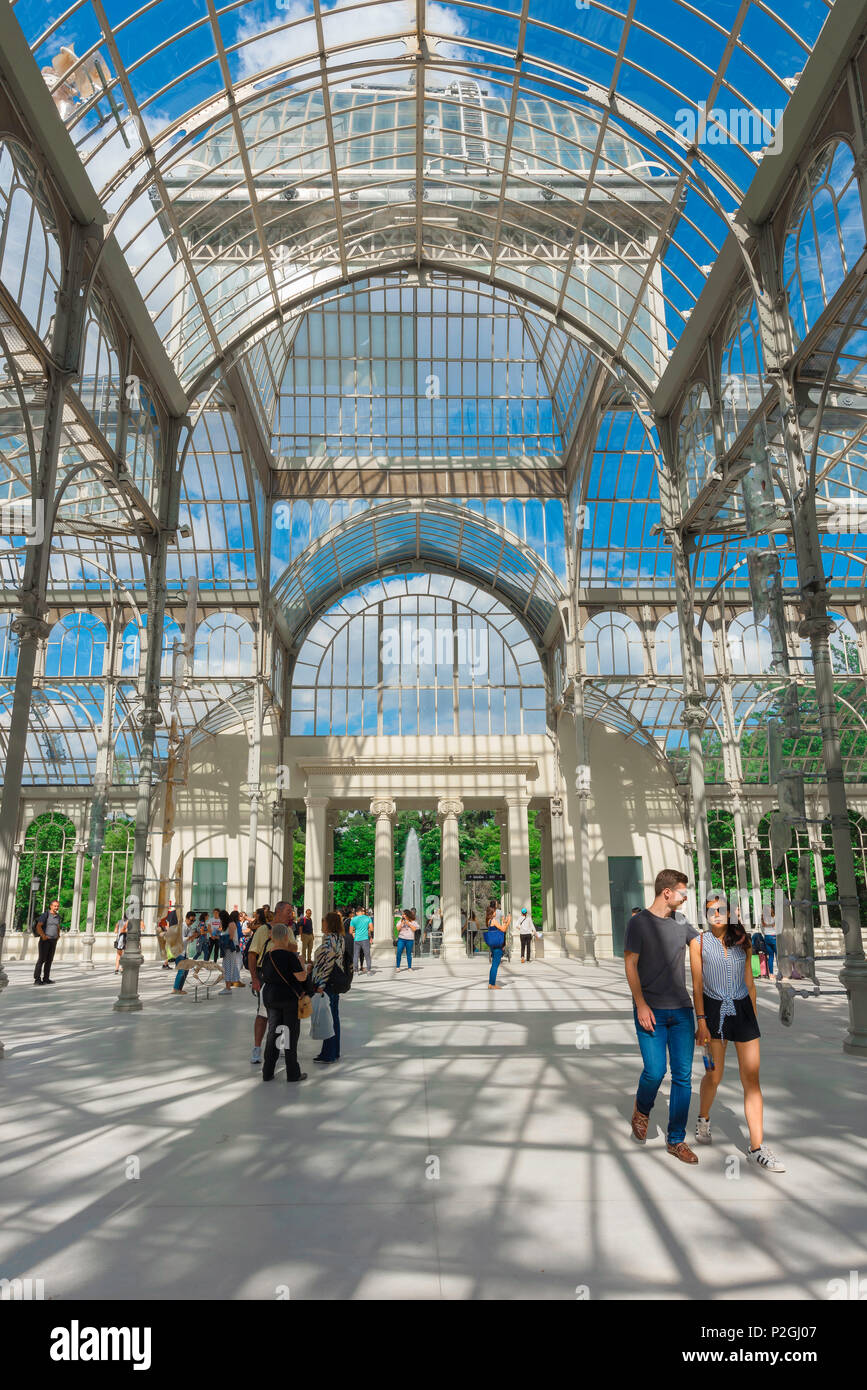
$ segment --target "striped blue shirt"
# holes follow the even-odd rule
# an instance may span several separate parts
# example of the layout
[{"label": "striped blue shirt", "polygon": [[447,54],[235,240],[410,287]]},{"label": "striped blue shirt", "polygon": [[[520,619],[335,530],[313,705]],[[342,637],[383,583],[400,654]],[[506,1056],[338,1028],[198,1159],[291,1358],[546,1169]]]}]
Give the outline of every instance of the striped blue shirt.
[{"label": "striped blue shirt", "polygon": [[702,961],[702,986],[704,994],[721,1002],[719,1021],[719,1036],[722,1036],[723,1021],[725,1017],[736,1015],[734,1000],[747,997],[749,993],[745,978],[746,954],[741,946],[730,947],[727,954],[722,939],[716,937],[710,929],[701,933]]}]

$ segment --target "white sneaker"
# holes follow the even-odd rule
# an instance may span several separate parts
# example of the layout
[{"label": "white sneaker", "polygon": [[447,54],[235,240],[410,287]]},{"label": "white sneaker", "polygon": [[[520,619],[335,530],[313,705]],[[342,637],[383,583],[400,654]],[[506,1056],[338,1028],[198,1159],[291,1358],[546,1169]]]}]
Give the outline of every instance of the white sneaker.
[{"label": "white sneaker", "polygon": [[711,1144],[712,1140],[710,1119],[699,1116],[697,1120],[695,1131],[695,1137],[697,1142],[705,1144]]},{"label": "white sneaker", "polygon": [[784,1166],[768,1147],[764,1142],[756,1152],[748,1148],[747,1153],[748,1159],[767,1171],[774,1172],[785,1172],[786,1170]]},{"label": "white sneaker", "polygon": [[261,1063],[261,1047],[255,1046],[252,1049],[250,1061],[252,1065],[257,1065]]}]

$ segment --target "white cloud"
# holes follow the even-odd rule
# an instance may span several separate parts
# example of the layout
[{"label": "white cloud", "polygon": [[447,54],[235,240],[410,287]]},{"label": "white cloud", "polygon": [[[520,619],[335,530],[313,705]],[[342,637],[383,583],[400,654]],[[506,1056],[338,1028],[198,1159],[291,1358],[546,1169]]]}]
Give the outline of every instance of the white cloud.
[{"label": "white cloud", "polygon": [[[363,63],[373,60],[395,64],[388,72],[376,75],[376,82],[406,85],[413,70],[412,62],[402,62],[414,49],[416,10],[413,0],[385,0],[379,4],[358,8],[349,0],[338,0],[330,9],[323,8],[323,35],[326,51],[332,53],[334,64],[343,68],[359,64],[356,80],[365,78]],[[281,7],[270,8],[267,15],[253,12],[243,20],[238,33],[238,39],[249,41],[239,54],[243,79],[248,79],[271,67],[291,63],[293,74],[318,72],[317,34],[310,5],[302,0],[285,0]],[[447,6],[429,2],[427,6],[427,26],[430,31],[460,40],[467,34],[462,17]],[[438,56],[448,58],[456,56],[458,50],[455,44],[440,42],[437,47]],[[275,30],[275,26],[302,20],[289,29]],[[359,45],[336,53],[337,46],[348,43]],[[346,81],[354,80],[352,72],[347,72]],[[403,40],[404,34],[412,40],[408,46]]]}]

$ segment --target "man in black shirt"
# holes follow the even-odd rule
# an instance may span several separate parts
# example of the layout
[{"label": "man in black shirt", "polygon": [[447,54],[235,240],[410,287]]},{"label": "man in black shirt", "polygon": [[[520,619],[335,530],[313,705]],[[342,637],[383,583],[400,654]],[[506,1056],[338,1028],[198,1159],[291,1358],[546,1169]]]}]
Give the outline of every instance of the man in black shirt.
[{"label": "man in black shirt", "polygon": [[632,1118],[632,1133],[637,1142],[645,1143],[650,1112],[670,1062],[671,1082],[666,1151],[687,1164],[698,1163],[698,1156],[684,1143],[691,1095],[691,1076],[695,1040],[692,1004],[685,983],[685,951],[689,941],[699,934],[691,924],[674,914],[687,899],[687,876],[678,870],[663,870],[656,876],[654,901],[649,908],[633,914],[627,924],[624,946],[625,973],[634,999],[634,1021],[644,1064],[639,1083]]}]

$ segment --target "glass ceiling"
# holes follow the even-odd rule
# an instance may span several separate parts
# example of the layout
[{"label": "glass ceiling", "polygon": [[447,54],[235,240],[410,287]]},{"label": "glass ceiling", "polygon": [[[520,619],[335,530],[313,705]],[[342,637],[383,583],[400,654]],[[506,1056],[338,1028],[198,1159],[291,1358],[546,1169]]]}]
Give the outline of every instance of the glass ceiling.
[{"label": "glass ceiling", "polygon": [[464,0],[368,0],[330,4],[301,0],[287,8],[228,0],[148,0],[134,9],[119,0],[15,0],[14,11],[94,183],[184,384],[195,386],[233,346],[330,285],[402,266],[452,268],[518,294],[554,314],[652,388],[678,339],[830,9],[827,2],[716,4],[705,13],[681,0],[618,0],[582,9],[569,0],[505,0],[496,7]]},{"label": "glass ceiling", "polygon": [[349,517],[315,540],[287,570],[274,588],[274,604],[289,645],[294,646],[330,601],[393,567],[398,570],[418,569],[420,561],[476,581],[503,599],[546,646],[554,635],[549,629],[558,616],[557,603],[563,596],[555,576],[539,556],[500,527],[466,508],[428,499],[423,507],[397,503],[383,503]]}]

